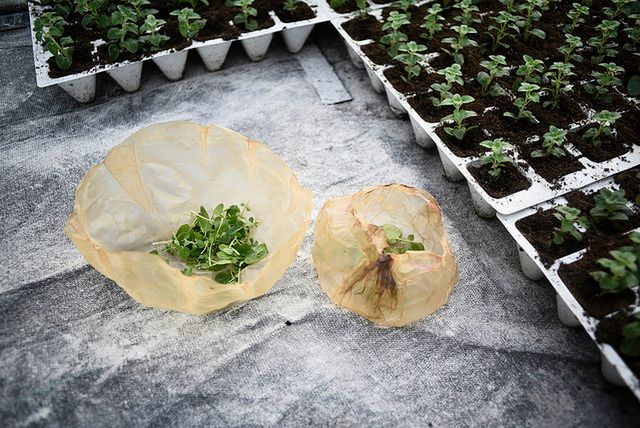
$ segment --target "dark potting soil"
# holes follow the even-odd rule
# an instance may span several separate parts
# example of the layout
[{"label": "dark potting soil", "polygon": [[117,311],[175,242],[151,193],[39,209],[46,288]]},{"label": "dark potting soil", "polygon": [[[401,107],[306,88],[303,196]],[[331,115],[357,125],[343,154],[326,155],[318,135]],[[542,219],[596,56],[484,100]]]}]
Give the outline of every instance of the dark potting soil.
[{"label": "dark potting soil", "polygon": [[584,309],[587,315],[597,318],[601,318],[613,312],[627,307],[636,301],[636,295],[632,290],[627,289],[619,293],[602,293],[596,280],[592,278],[589,272],[604,270],[596,261],[601,258],[609,256],[609,251],[614,250],[625,244],[619,237],[614,237],[593,244],[581,259],[573,263],[561,265],[559,269],[559,275],[567,287]]},{"label": "dark potting soil", "polygon": [[536,173],[552,184],[558,184],[559,179],[567,175],[585,168],[578,160],[579,159],[565,150],[565,156],[558,158],[554,156],[535,158],[530,155],[533,150],[543,150],[541,140],[539,142],[522,146],[519,151],[523,154],[527,162]]},{"label": "dark potting soil", "polygon": [[507,164],[503,169],[499,178],[495,179],[489,174],[490,169],[489,165],[477,166],[469,165],[467,168],[485,191],[493,198],[501,198],[526,189],[531,186],[530,182],[519,171],[513,164]]},{"label": "dark potting soil", "polygon": [[442,80],[442,76],[434,73],[421,72],[419,76],[415,77],[410,81],[406,81],[402,78],[406,78],[406,73],[403,66],[397,66],[387,70],[382,74],[389,80],[393,87],[400,92],[406,95],[412,95],[424,90],[424,88],[430,88],[431,85]]},{"label": "dark potting soil", "polygon": [[614,180],[625,192],[626,197],[634,202],[639,195],[640,197],[640,168],[633,168],[633,169],[625,171],[614,176]]},{"label": "dark potting soil", "polygon": [[339,5],[332,4],[332,0],[328,0],[328,2],[331,8],[335,11],[339,13],[345,13],[352,12],[358,10],[357,3],[356,5],[356,0],[342,0],[343,4],[338,6]]},{"label": "dark potting soil", "polygon": [[359,41],[371,39],[376,41],[380,39],[382,35],[381,29],[382,25],[373,15],[368,15],[364,18],[356,17],[342,24],[342,27],[353,40]]},{"label": "dark potting soil", "polygon": [[378,65],[391,64],[399,64],[391,59],[384,49],[382,48],[380,44],[376,42],[372,42],[361,47],[364,54],[373,62]]},{"label": "dark potting soil", "polygon": [[[590,226],[586,236],[589,242],[596,241],[610,237],[619,236],[640,226],[640,213],[631,213],[628,220],[613,221],[605,220],[598,220],[590,216],[590,212],[595,206],[595,198],[597,192],[586,194],[579,191],[574,191],[565,195],[569,206],[580,209],[583,214],[587,216]],[[634,199],[633,194],[629,198]]]},{"label": "dark potting soil", "polygon": [[297,6],[293,11],[286,10],[283,6],[275,9],[275,13],[282,22],[289,23],[312,19],[316,17],[316,13],[310,6],[305,3],[300,2]]},{"label": "dark potting soil", "polygon": [[611,137],[604,136],[601,138],[602,144],[598,147],[594,146],[591,140],[582,138],[587,129],[598,126],[592,123],[581,129],[575,132],[570,132],[567,136],[567,141],[575,147],[586,157],[590,160],[596,162],[603,162],[623,155],[629,151],[629,146],[623,142],[622,138],[615,139]]},{"label": "dark potting soil", "polygon": [[451,126],[451,124],[440,125],[440,126],[436,128],[436,132],[446,146],[450,149],[452,153],[459,157],[463,157],[474,156],[484,152],[486,149],[480,145],[481,142],[488,139],[487,135],[484,132],[479,125],[480,121],[480,117],[474,117],[465,121],[467,128],[474,127],[467,131],[463,139],[461,141],[445,132],[445,128]]},{"label": "dark potting soil", "polygon": [[638,320],[627,313],[621,312],[599,322],[596,331],[596,340],[600,343],[605,343],[610,345],[617,350],[624,361],[637,377],[640,377],[640,357],[634,357],[626,355],[619,350],[624,338],[623,329],[627,324]]}]

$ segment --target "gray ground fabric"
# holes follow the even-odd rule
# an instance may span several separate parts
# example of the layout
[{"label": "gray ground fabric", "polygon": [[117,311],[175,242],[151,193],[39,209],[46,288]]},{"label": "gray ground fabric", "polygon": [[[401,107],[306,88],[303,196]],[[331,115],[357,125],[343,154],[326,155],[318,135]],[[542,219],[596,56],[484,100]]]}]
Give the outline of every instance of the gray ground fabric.
[{"label": "gray ground fabric", "polygon": [[[305,426],[309,425],[382,426],[630,426],[640,421],[639,404],[627,389],[611,387],[601,377],[597,349],[582,330],[565,328],[556,318],[554,293],[547,282],[529,282],[520,272],[514,243],[497,220],[483,220],[474,215],[466,185],[445,181],[436,151],[426,151],[415,145],[409,123],[392,116],[383,97],[372,92],[365,73],[353,67],[336,35],[328,27],[314,38],[353,98],[352,102],[323,106],[295,56],[286,52],[278,40],[262,63],[250,63],[236,46],[222,71],[209,74],[192,54],[183,81],[167,82],[151,64],[144,65],[142,89],[132,94],[124,93],[106,77],[99,77],[97,101],[88,105],[79,105],[57,88],[36,88],[27,29],[0,33],[0,210],[0,426]],[[311,257],[312,223],[295,263],[269,293],[250,302],[202,317],[142,307],[115,285],[88,266],[63,233],[63,224],[72,209],[74,190],[85,171],[104,157],[108,150],[137,129],[156,122],[176,119],[221,124],[267,144],[296,171],[303,185],[314,192],[313,220],[326,198],[352,193],[371,184],[399,182],[431,191],[442,206],[451,243],[459,263],[460,279],[447,305],[431,317],[401,329],[382,329],[331,304],[319,287]]]}]

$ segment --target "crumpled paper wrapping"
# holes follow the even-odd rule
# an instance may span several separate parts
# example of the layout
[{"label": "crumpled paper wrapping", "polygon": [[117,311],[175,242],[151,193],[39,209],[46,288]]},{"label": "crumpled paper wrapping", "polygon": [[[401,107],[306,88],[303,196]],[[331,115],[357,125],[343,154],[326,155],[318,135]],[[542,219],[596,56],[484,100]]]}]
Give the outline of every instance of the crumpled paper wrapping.
[{"label": "crumpled paper wrapping", "polygon": [[[399,184],[391,184],[371,187],[349,196],[340,197],[327,201],[322,208],[316,221],[314,233],[313,258],[321,287],[333,302],[383,326],[404,326],[434,312],[445,303],[457,280],[457,265],[448,243],[441,216],[441,210],[434,198],[427,192]],[[384,224],[392,224],[400,228],[404,237],[414,233],[416,241],[424,243],[425,251],[410,251],[404,254],[384,254],[383,249],[388,245],[383,231],[380,227]]]},{"label": "crumpled paper wrapping", "polygon": [[[74,209],[67,221],[65,232],[90,264],[102,274],[113,280],[132,297],[146,306],[163,308],[196,314],[202,314],[261,295],[269,290],[293,261],[308,227],[312,204],[312,194],[300,185],[292,170],[263,144],[249,140],[240,134],[215,125],[205,127],[187,121],[178,121],[157,124],[139,131],[111,150],[103,162],[91,168],[82,180],[76,192]],[[220,284],[214,281],[211,274],[186,276],[180,272],[180,268],[169,264],[161,257],[149,253],[152,242],[167,240],[181,224],[192,222],[190,213],[202,205],[210,209],[221,203],[226,205],[248,203],[252,215],[262,223],[253,232],[254,238],[268,245],[269,255],[260,262],[243,269],[239,284]]]}]

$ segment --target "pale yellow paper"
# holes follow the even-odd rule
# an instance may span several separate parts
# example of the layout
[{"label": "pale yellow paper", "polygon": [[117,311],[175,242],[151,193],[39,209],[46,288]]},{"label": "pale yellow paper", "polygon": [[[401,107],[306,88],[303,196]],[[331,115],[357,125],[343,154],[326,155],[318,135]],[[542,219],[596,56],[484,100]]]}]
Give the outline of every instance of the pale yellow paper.
[{"label": "pale yellow paper", "polygon": [[[445,303],[457,280],[457,265],[448,243],[441,216],[441,210],[434,198],[427,192],[399,184],[367,188],[353,195],[340,197],[327,201],[322,208],[316,221],[314,233],[313,258],[318,274],[320,285],[333,302],[357,313],[378,324],[385,326],[403,326],[431,314]],[[387,245],[384,233],[379,226],[393,224],[401,229],[405,237],[412,233],[425,247],[425,251],[410,251],[404,254],[383,255],[383,250]],[[394,280],[381,281],[380,277],[389,273]]]},{"label": "pale yellow paper", "polygon": [[[111,150],[104,161],[90,169],[77,188],[73,213],[68,217],[65,232],[90,264],[97,270],[114,281],[136,300],[145,305],[197,314],[202,314],[261,295],[268,291],[292,263],[307,229],[312,206],[311,193],[300,185],[297,178],[289,167],[265,146],[227,129],[213,125],[205,127],[187,121],[178,121],[157,124],[139,131]],[[221,202],[226,206],[245,202],[251,207],[251,215],[261,222],[252,237],[267,244],[269,255],[260,262],[243,270],[240,284],[220,284],[213,280],[211,274],[187,276],[158,256],[149,254],[151,242],[167,240],[180,225],[191,221],[190,213],[203,205],[210,210]]]}]

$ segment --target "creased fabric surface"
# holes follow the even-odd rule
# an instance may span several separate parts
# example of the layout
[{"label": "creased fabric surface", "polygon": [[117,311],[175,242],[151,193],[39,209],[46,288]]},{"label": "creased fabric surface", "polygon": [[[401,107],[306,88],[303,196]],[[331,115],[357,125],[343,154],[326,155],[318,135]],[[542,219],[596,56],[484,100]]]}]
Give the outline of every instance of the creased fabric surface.
[{"label": "creased fabric surface", "polygon": [[[562,327],[555,314],[555,297],[548,283],[528,281],[518,269],[516,247],[498,222],[479,219],[473,212],[466,185],[446,182],[435,151],[427,152],[413,143],[410,123],[392,117],[383,98],[372,91],[364,72],[351,66],[337,38],[330,32],[317,40],[355,100],[349,103],[323,107],[296,59],[277,43],[263,62],[254,65],[235,49],[222,72],[207,74],[199,61],[191,59],[183,81],[168,83],[151,64],[144,65],[142,89],[135,94],[124,94],[106,77],[100,77],[98,98],[92,105],[78,105],[57,88],[36,89],[27,30],[0,33],[0,212],[0,425],[119,426],[267,425],[414,426],[631,426],[640,419],[637,400],[626,390],[607,385],[601,377],[596,349],[582,330]],[[253,301],[202,317],[141,307],[110,281],[89,267],[63,234],[64,220],[72,210],[73,192],[84,172],[104,157],[108,150],[134,131],[155,122],[181,119],[220,124],[264,143],[293,167],[303,186],[314,191],[312,221],[296,261],[269,293]],[[369,185],[399,181],[431,192],[441,205],[445,225],[459,268],[460,279],[446,305],[431,317],[402,329],[382,329],[331,304],[319,287],[311,259],[311,230],[319,209],[327,198],[353,193]]]}]

